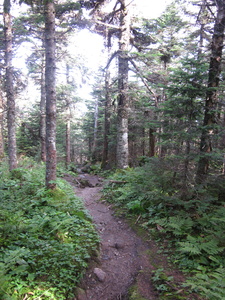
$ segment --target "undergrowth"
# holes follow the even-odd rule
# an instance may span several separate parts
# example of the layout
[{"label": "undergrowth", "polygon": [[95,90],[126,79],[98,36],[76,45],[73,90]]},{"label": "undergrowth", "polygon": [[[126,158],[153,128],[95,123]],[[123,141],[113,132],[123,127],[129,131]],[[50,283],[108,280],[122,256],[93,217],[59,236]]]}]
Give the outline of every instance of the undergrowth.
[{"label": "undergrowth", "polygon": [[[225,206],[225,201],[218,198],[214,190],[212,193],[208,185],[203,186],[197,186],[190,182],[184,189],[182,183],[182,177],[177,173],[175,174],[170,161],[165,160],[161,161],[156,158],[152,158],[149,162],[142,166],[134,169],[120,170],[116,172],[104,189],[104,196],[110,202],[121,211],[132,215],[136,214],[141,226],[151,234],[151,236],[160,241],[167,241],[166,245],[171,248],[171,261],[177,263],[182,270],[186,273],[188,278],[184,285],[188,289],[201,295],[206,299],[215,300],[225,299]],[[164,283],[163,288],[166,288]]]},{"label": "undergrowth", "polygon": [[56,300],[74,299],[74,291],[78,284],[91,256],[95,254],[99,240],[90,218],[79,199],[75,195],[70,185],[61,179],[57,180],[57,189],[53,191],[46,190],[44,186],[44,166],[37,165],[26,158],[18,168],[9,173],[3,164],[0,168],[1,179],[0,184],[0,299],[6,300],[35,299],[44,300],[49,299]]}]

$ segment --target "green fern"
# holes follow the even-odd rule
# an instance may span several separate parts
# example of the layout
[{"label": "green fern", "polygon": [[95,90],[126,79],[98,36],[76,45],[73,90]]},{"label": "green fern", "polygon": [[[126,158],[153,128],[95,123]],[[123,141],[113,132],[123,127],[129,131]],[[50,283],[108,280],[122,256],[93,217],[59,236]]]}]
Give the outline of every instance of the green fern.
[{"label": "green fern", "polygon": [[219,253],[223,251],[224,249],[223,247],[219,247],[218,245],[218,241],[212,238],[211,236],[207,237],[195,237],[188,235],[187,238],[187,240],[183,242],[179,242],[178,245],[180,246],[179,251],[191,255],[202,255],[200,254],[214,255]]},{"label": "green fern", "polygon": [[187,218],[180,216],[173,216],[171,217],[154,220],[154,223],[160,225],[162,228],[162,232],[171,232],[175,235],[185,235],[189,233],[194,223],[192,219],[188,217]]},{"label": "green fern", "polygon": [[202,294],[206,299],[213,300],[224,300],[225,298],[225,268],[221,267],[212,272],[206,273],[205,272],[204,267],[199,269],[199,273],[196,273],[196,275],[186,281],[185,285],[192,289],[194,291],[196,291]]},{"label": "green fern", "polygon": [[135,200],[133,201],[132,201],[128,203],[126,204],[128,205],[126,205],[129,210],[130,211],[137,214],[142,212],[143,214],[144,210],[144,209],[142,205],[140,200]]}]

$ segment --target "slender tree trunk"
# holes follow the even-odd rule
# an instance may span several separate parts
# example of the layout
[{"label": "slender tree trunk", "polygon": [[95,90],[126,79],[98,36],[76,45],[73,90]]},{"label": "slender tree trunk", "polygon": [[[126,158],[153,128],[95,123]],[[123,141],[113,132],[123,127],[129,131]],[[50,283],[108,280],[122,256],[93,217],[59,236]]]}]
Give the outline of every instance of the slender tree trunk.
[{"label": "slender tree trunk", "polygon": [[5,82],[6,86],[7,106],[7,114],[8,136],[8,144],[9,166],[9,170],[14,170],[17,166],[17,156],[16,133],[16,120],[15,122],[16,114],[13,83],[13,78],[12,55],[12,24],[10,10],[11,5],[10,0],[4,0],[4,10],[3,14],[4,22],[5,49],[5,56],[6,78]]},{"label": "slender tree trunk", "polygon": [[[45,78],[45,63],[44,58],[43,56],[41,75],[41,92],[40,111],[40,132],[41,150],[41,160],[44,162],[46,162],[46,97]],[[44,43],[43,41],[43,45],[44,46]],[[43,47],[43,49],[45,48]]]},{"label": "slender tree trunk", "polygon": [[96,147],[97,149],[97,141],[98,125],[98,116],[99,110],[98,97],[95,101],[95,105],[94,118],[94,132],[93,136],[92,153],[92,159],[94,162],[97,158]]},{"label": "slender tree trunk", "polygon": [[55,80],[55,73],[56,69],[55,64],[55,10],[53,1],[47,0],[45,3],[45,44],[46,66],[45,76],[46,88],[46,187],[52,189],[56,187],[55,179],[56,181],[56,166],[57,162],[56,145],[56,103]]},{"label": "slender tree trunk", "polygon": [[[66,106],[67,104],[66,113],[66,167],[68,170],[69,165],[71,162],[71,118],[72,116],[71,111],[71,103],[70,99],[68,95],[66,95]],[[66,70],[66,77],[67,83],[69,86],[69,66],[67,63]]]},{"label": "slender tree trunk", "polygon": [[[222,134],[220,142],[220,149],[225,149],[225,134]],[[223,108],[223,114],[222,112],[223,118],[221,121],[222,124],[221,125],[224,129],[225,127],[225,111]],[[225,175],[225,153],[223,153],[223,161],[222,174]]]},{"label": "slender tree trunk", "polygon": [[155,131],[153,128],[149,128],[149,155],[150,157],[154,157],[155,155]]},{"label": "slender tree trunk", "polygon": [[208,75],[208,88],[206,96],[205,107],[204,119],[203,124],[203,128],[200,143],[200,157],[197,170],[196,177],[196,183],[202,183],[206,177],[208,173],[210,159],[209,155],[212,150],[212,145],[211,140],[214,130],[214,125],[217,123],[216,118],[217,114],[218,94],[219,78],[221,71],[221,67],[222,53],[224,38],[225,16],[225,2],[222,0],[216,0],[217,8],[217,14],[214,27],[214,31],[212,39],[211,48],[211,54],[209,70]]},{"label": "slender tree trunk", "polygon": [[92,148],[93,142],[92,138],[93,134],[90,126],[87,131],[88,131],[88,160],[92,160],[91,159]]},{"label": "slender tree trunk", "polygon": [[102,169],[106,169],[108,164],[108,159],[109,150],[108,146],[109,140],[108,141],[110,130],[110,103],[111,103],[109,87],[110,79],[110,73],[108,69],[106,70],[105,79],[105,103],[104,122],[104,139],[103,150],[102,165]]},{"label": "slender tree trunk", "polygon": [[69,165],[71,162],[71,138],[70,140],[71,133],[71,129],[70,110],[71,109],[67,108],[67,113],[66,130],[66,167],[68,170]]},{"label": "slender tree trunk", "polygon": [[190,160],[189,156],[190,156],[191,145],[190,140],[187,140],[186,143],[185,153],[184,168],[184,186],[187,186],[188,178],[189,161]]},{"label": "slender tree trunk", "polygon": [[3,129],[3,124],[4,114],[3,97],[2,92],[0,89],[0,162],[4,156],[4,142]]},{"label": "slender tree trunk", "polygon": [[119,92],[118,101],[117,129],[117,168],[122,169],[128,167],[129,151],[128,146],[128,85],[128,57],[127,53],[130,42],[130,18],[127,7],[128,1],[126,0],[120,0],[121,5],[120,26],[119,54],[118,59],[118,88]]},{"label": "slender tree trunk", "polygon": [[146,138],[145,134],[146,136],[145,131],[146,131],[144,126],[141,130],[141,138],[142,136],[141,149],[142,155],[145,156],[145,152],[146,153],[145,151],[146,145]]},{"label": "slender tree trunk", "polygon": [[[103,146],[102,165],[101,164],[102,169],[106,169],[110,167],[109,160],[109,139],[110,129],[111,123],[110,125],[111,110],[110,112],[111,103],[110,86],[111,76],[109,68],[106,69],[105,78],[105,97],[104,118],[104,133]],[[108,56],[108,62],[110,59],[112,54],[111,51],[111,38],[109,35],[108,28],[106,28],[106,32],[105,47],[107,48]]]}]

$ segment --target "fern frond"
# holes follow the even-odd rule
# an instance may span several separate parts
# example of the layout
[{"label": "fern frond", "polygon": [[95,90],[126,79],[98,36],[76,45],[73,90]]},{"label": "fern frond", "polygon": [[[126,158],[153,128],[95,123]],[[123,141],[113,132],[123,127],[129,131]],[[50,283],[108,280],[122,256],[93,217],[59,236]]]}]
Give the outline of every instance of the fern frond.
[{"label": "fern frond", "polygon": [[197,243],[196,244],[191,241],[187,241],[183,242],[179,242],[178,244],[180,247],[179,251],[185,253],[187,253],[191,255],[200,255],[201,253],[201,249]]},{"label": "fern frond", "polygon": [[194,290],[198,290],[202,295],[206,297],[206,299],[215,300],[224,300],[225,298],[225,269],[224,267],[220,267],[214,271],[207,274],[198,273],[193,277],[187,280],[185,285],[190,287],[190,288]]},{"label": "fern frond", "polygon": [[219,253],[223,251],[225,249],[222,247],[218,247],[218,241],[214,239],[210,239],[212,240],[209,240],[205,242],[201,243],[201,247],[203,251],[204,251],[208,254],[210,255],[214,255]]},{"label": "fern frond", "polygon": [[166,231],[172,232],[175,235],[184,235],[188,233],[192,227],[194,223],[192,219],[190,218],[185,218],[181,216],[173,216],[171,217],[158,219],[154,222],[164,228],[165,232]]},{"label": "fern frond", "polygon": [[179,242],[180,248],[179,250],[182,252],[188,253],[191,255],[198,255],[206,253],[208,255],[214,255],[219,253],[223,251],[224,249],[223,247],[219,247],[218,245],[218,241],[214,239],[211,238],[211,236],[205,237],[195,237],[188,235],[187,238],[187,240],[183,242]]}]

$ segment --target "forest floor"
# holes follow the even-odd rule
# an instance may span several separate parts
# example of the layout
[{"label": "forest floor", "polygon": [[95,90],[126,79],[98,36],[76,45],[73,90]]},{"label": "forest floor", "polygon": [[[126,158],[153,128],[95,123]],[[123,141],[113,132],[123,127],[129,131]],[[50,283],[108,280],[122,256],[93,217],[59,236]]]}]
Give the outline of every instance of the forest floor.
[{"label": "forest floor", "polygon": [[[185,278],[183,274],[169,263],[166,256],[162,254],[158,245],[149,236],[144,238],[134,230],[127,220],[121,217],[118,217],[111,205],[101,198],[102,180],[96,176],[87,174],[79,175],[76,179],[68,174],[64,177],[74,187],[76,195],[84,201],[85,206],[92,218],[100,237],[100,252],[98,258],[92,260],[90,266],[85,275],[81,283],[76,296],[74,300],[124,300],[128,299],[132,300],[179,299],[187,299],[191,300],[200,298],[195,295],[187,295],[181,285]],[[155,272],[153,271],[161,268],[168,279],[171,275],[173,279],[170,283],[166,278],[164,284],[168,284],[171,289],[169,297],[162,298],[157,290],[153,279]],[[171,290],[175,294],[171,298]]]}]

